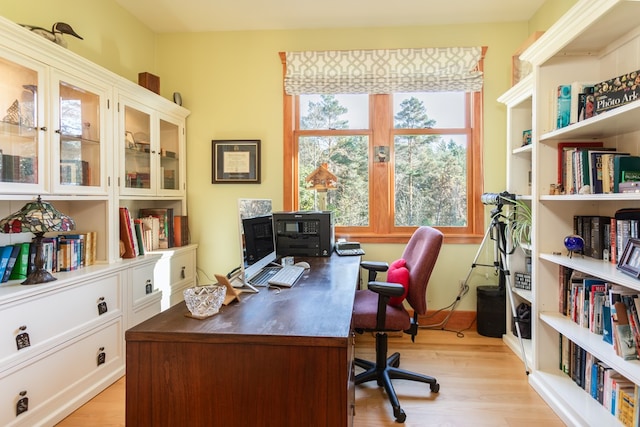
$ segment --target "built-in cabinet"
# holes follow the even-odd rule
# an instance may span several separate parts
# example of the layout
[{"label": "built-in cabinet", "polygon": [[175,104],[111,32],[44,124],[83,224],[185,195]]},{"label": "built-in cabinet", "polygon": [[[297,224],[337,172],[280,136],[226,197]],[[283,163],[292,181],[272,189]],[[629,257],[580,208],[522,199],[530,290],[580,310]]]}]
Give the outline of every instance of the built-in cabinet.
[{"label": "built-in cabinet", "polygon": [[[520,59],[532,63],[533,69],[530,82],[522,82],[499,99],[508,106],[508,150],[509,174],[507,178],[509,190],[522,195],[529,194],[533,212],[532,261],[532,295],[519,296],[532,303],[532,328],[529,382],[568,425],[618,425],[616,418],[560,369],[561,354],[560,337],[564,336],[636,384],[640,384],[640,364],[617,356],[612,346],[604,341],[602,336],[592,333],[560,313],[559,271],[562,265],[636,291],[640,291],[640,281],[617,270],[615,263],[579,256],[569,257],[563,243],[564,236],[572,234],[574,215],[596,215],[611,216],[620,208],[640,208],[640,197],[636,194],[557,194],[554,188],[558,174],[558,143],[600,140],[605,146],[640,155],[640,102],[637,101],[557,130],[553,113],[558,85],[579,81],[598,82],[640,69],[640,30],[637,19],[640,14],[640,2],[625,0],[580,0],[521,55]],[[519,148],[513,143],[528,122],[530,113],[532,128],[532,147]],[[532,174],[530,193],[525,178],[530,164]]]},{"label": "built-in cabinet", "polygon": [[[530,204],[532,197],[531,179],[532,175],[532,159],[533,145],[523,135],[532,130],[533,86],[533,75],[528,75],[497,100],[507,107],[507,154],[506,158],[507,168],[507,184],[506,191],[525,203]],[[513,323],[513,313],[509,297],[513,295],[513,303],[516,308],[523,303],[532,306],[534,295],[531,289],[527,289],[527,275],[530,283],[531,248],[527,246],[518,246],[513,252],[506,257],[506,268],[509,272],[509,280],[512,291],[507,298],[507,306],[506,333],[503,337],[506,344],[517,354],[521,357],[525,357],[529,366],[532,362],[532,347],[530,338],[523,338],[522,346]],[[513,206],[506,202],[503,206],[504,214],[508,216]],[[524,284],[516,288],[516,282]]]},{"label": "built-in cabinet", "polygon": [[[39,196],[75,220],[77,232],[96,231],[96,264],[72,271],[55,273],[56,282],[23,287],[18,280],[0,283],[0,426],[53,425],[124,374],[124,331],[183,299],[181,289],[195,282],[195,245],[152,252],[133,259],[121,259],[119,240],[119,206],[127,206],[135,218],[140,208],[172,208],[175,215],[187,215],[185,169],[186,121],[188,110],[100,67],[12,22],[0,18],[0,155],[0,219],[18,210],[27,202]],[[0,234],[0,246],[31,241],[31,233]]]}]

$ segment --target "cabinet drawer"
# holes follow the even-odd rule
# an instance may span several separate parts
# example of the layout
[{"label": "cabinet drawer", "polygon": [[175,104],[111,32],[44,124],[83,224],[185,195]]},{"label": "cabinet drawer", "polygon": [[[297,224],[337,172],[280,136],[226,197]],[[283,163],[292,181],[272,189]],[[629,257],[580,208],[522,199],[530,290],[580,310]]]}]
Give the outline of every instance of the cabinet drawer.
[{"label": "cabinet drawer", "polygon": [[[6,426],[17,425],[36,425],[36,421],[57,416],[56,412],[65,410],[60,407],[61,402],[70,402],[80,394],[85,393],[87,389],[112,371],[119,369],[124,365],[121,316],[113,321],[100,328],[92,330],[79,339],[71,340],[58,347],[55,352],[20,366],[5,374],[0,374],[0,425]],[[25,393],[24,397],[28,398],[28,410],[16,416],[16,405],[22,397],[20,393]]]},{"label": "cabinet drawer", "polygon": [[[101,315],[121,312],[120,290],[121,284],[119,275],[99,278],[77,285],[50,292],[46,292],[29,298],[28,301],[18,301],[3,307],[0,311],[0,365],[7,358],[15,355],[20,351],[24,351],[41,346],[47,343],[53,344],[65,334],[75,329],[80,331],[89,322],[97,320]],[[20,336],[22,342],[29,342],[24,348],[18,350],[17,340]]]},{"label": "cabinet drawer", "polygon": [[132,303],[134,307],[146,298],[145,297],[153,293],[155,289],[154,278],[154,264],[146,264],[148,265],[137,266],[132,269],[132,284],[131,282],[132,290]]},{"label": "cabinet drawer", "polygon": [[193,281],[195,274],[195,268],[194,251],[189,251],[187,252],[177,253],[170,259],[171,267],[171,287],[182,281]]}]

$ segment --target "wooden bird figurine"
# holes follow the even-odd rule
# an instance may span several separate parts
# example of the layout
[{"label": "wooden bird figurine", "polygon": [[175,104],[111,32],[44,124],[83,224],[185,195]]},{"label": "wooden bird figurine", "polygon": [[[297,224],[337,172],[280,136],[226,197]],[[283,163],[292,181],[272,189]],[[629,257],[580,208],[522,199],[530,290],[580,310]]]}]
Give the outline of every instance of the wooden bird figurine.
[{"label": "wooden bird figurine", "polygon": [[69,24],[62,22],[57,22],[53,24],[51,31],[41,27],[28,25],[24,24],[19,24],[22,26],[37,34],[42,36],[47,39],[57,44],[66,48],[67,47],[67,43],[63,36],[64,34],[68,34],[83,40],[83,38],[75,32]]}]

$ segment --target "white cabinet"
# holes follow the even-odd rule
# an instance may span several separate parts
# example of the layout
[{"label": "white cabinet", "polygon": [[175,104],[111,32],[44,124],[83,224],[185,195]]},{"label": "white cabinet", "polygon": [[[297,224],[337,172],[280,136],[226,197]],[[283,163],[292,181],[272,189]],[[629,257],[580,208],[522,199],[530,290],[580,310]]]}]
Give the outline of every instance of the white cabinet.
[{"label": "white cabinet", "polygon": [[[637,21],[640,11],[640,2],[624,0],[581,0],[528,49],[520,57],[533,64],[532,122],[533,142],[530,155],[532,167],[531,199],[533,215],[532,260],[532,320],[533,324],[531,384],[568,425],[615,425],[619,421],[559,368],[561,358],[560,337],[565,337],[636,384],[640,384],[640,366],[637,361],[624,361],[603,338],[560,314],[559,270],[564,266],[640,292],[640,281],[619,272],[613,263],[581,256],[568,257],[562,241],[565,236],[573,233],[573,221],[575,215],[594,215],[611,216],[620,208],[640,208],[640,197],[636,194],[551,194],[558,175],[558,143],[600,140],[605,146],[640,155],[640,102],[635,102],[557,130],[552,112],[558,86],[576,81],[601,81],[640,69],[640,32]],[[509,177],[515,191],[522,191],[521,178]],[[520,155],[511,148],[510,159],[518,163]]]},{"label": "white cabinet", "polygon": [[154,254],[140,258],[102,266],[94,266],[68,273],[59,273],[57,281],[39,285],[23,286],[15,282],[0,287],[0,425],[11,426],[53,425],[119,378],[124,374],[124,330],[159,312],[161,294],[155,287],[149,295],[139,295],[141,286],[152,280],[154,264],[160,258]]},{"label": "white cabinet", "polygon": [[196,254],[197,244],[192,244],[184,247],[178,247],[160,251],[154,253],[161,255],[161,259],[156,263],[154,271],[154,278],[156,286],[162,291],[162,296],[161,309],[165,310],[178,303],[184,300],[183,291],[187,288],[196,284]]},{"label": "white cabinet", "polygon": [[[17,279],[0,285],[0,425],[14,426],[53,425],[124,375],[124,330],[160,312],[164,286],[170,302],[174,291],[193,282],[195,274],[195,245],[171,255],[169,273],[158,281],[154,264],[163,257],[154,253],[124,261],[119,254],[119,206],[130,206],[135,216],[141,207],[172,208],[175,215],[186,215],[185,144],[185,124],[189,111],[5,19],[0,17],[0,211],[2,218],[20,209],[38,195],[75,220],[77,233],[96,232],[96,264],[73,271],[55,273],[56,282],[22,287]],[[0,246],[31,241],[31,233],[0,234]],[[126,177],[134,178],[137,185],[126,185]],[[124,146],[130,132],[133,144]]]}]

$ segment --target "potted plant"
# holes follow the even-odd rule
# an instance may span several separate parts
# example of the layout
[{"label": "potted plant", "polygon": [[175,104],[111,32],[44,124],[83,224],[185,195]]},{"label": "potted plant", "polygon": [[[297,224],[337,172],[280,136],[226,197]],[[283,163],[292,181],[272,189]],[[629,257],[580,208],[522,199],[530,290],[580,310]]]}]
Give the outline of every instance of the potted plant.
[{"label": "potted plant", "polygon": [[506,217],[507,225],[513,246],[514,247],[521,247],[525,252],[528,255],[531,243],[532,219],[532,213],[529,204],[520,199],[508,199],[508,203],[510,207],[509,211]]}]

